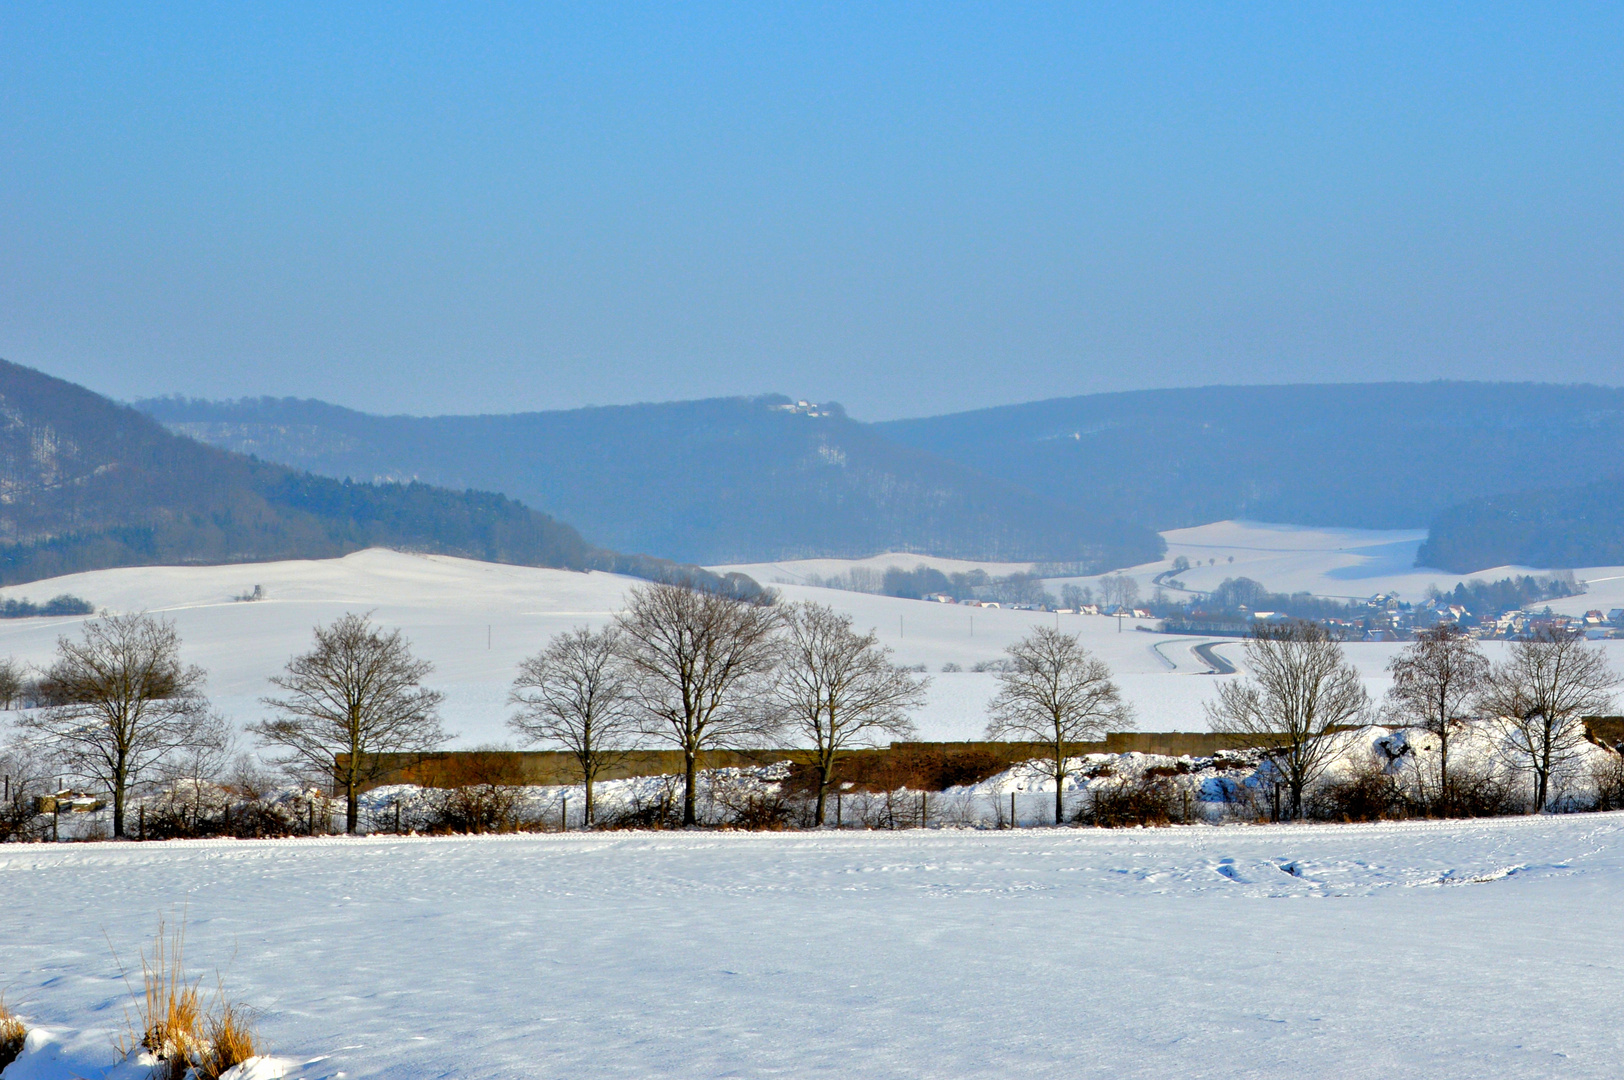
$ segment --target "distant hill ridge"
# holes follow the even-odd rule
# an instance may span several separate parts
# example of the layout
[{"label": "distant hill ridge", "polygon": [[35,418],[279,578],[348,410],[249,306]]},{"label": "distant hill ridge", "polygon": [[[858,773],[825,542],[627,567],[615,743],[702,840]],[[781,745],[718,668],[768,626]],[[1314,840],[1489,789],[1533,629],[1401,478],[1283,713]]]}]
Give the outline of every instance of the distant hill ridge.
[{"label": "distant hill ridge", "polygon": [[1614,474],[1624,459],[1624,389],[1585,385],[1435,381],[1404,383],[1225,386],[1090,395],[874,425],[885,436],[1037,490],[1061,492],[1095,509],[1161,530],[1236,518],[1305,525],[1381,528],[1422,528],[1452,505],[1480,497],[1551,487],[1554,479],[1579,484]]},{"label": "distant hill ridge", "polygon": [[576,569],[603,568],[656,577],[680,577],[697,571],[646,557],[625,556],[589,545],[575,529],[503,495],[472,490],[450,491],[419,482],[383,485],[347,482],[253,459],[174,434],[148,416],[74,384],[0,360],[0,585],[88,570],[133,565],[243,562],[340,556],[369,546],[386,546],[490,561]]},{"label": "distant hill ridge", "polygon": [[179,432],[231,449],[336,477],[407,480],[499,491],[577,524],[588,536],[613,548],[652,551],[680,561],[713,564],[809,557],[858,557],[891,550],[991,560],[1068,560],[1098,571],[1157,558],[1165,547],[1153,528],[1124,523],[883,437],[874,427],[850,420],[838,406],[802,407],[785,397],[768,396],[504,415],[431,417],[373,416],[314,401],[266,399],[219,403],[157,398],[138,406]]},{"label": "distant hill ridge", "polygon": [[[1604,484],[1624,460],[1624,389],[1581,385],[1432,382],[1211,387],[1088,395],[919,419],[862,424],[832,406],[813,417],[784,397],[718,399],[493,416],[380,417],[308,400],[262,399],[220,403],[157,398],[137,405],[172,428],[218,445],[334,477],[410,480],[499,491],[576,523],[600,543],[706,564],[862,555],[891,550],[985,559],[1076,561],[1096,570],[1148,561],[1164,550],[1154,532],[1231,518],[1362,528],[1454,528],[1456,505],[1567,486],[1597,485],[1588,517],[1621,504]],[[1556,508],[1541,519],[1539,546],[1430,544],[1422,552],[1437,565],[1463,573],[1511,561],[1547,566],[1597,564],[1610,549],[1605,533]],[[1546,494],[1554,508],[1567,496]]]}]

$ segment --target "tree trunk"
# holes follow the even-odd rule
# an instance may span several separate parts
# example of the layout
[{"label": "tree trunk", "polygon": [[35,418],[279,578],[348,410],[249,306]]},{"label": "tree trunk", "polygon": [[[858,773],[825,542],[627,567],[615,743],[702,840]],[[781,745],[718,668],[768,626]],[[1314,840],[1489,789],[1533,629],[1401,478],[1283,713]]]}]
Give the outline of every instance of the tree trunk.
[{"label": "tree trunk", "polygon": [[685,748],[685,765],[683,823],[684,827],[697,825],[696,802],[697,772],[697,752],[692,748]]},{"label": "tree trunk", "polygon": [[587,773],[584,777],[584,824],[589,827],[593,824],[593,779],[591,774]]},{"label": "tree trunk", "polygon": [[[1440,816],[1447,818],[1449,813],[1448,758],[1448,734],[1440,734],[1440,789],[1439,796]],[[1439,730],[1446,732],[1447,718]]]},{"label": "tree trunk", "polygon": [[113,781],[113,801],[114,805],[113,824],[114,838],[125,838],[125,793],[126,783],[124,766],[120,765],[114,772]]},{"label": "tree trunk", "polygon": [[352,835],[356,833],[358,828],[358,785],[353,773],[347,786],[346,799],[346,832]]},{"label": "tree trunk", "polygon": [[1063,824],[1064,805],[1063,800],[1063,784],[1065,775],[1063,749],[1057,749],[1057,755],[1055,765],[1056,790],[1055,795],[1055,822],[1057,826]]},{"label": "tree trunk", "polygon": [[832,751],[823,757],[819,764],[817,797],[816,795],[815,826],[822,827],[826,822],[826,800],[827,790],[832,781],[833,763],[833,755]]}]

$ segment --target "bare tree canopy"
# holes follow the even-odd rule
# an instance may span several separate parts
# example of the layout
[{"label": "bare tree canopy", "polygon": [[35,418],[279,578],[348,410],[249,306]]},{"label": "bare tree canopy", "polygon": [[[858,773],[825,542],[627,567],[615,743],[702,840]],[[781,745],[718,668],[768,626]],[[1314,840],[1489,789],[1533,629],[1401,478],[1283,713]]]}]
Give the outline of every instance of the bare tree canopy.
[{"label": "bare tree canopy", "polygon": [[1007,649],[1012,665],[998,676],[1001,687],[990,706],[989,739],[1016,739],[1043,744],[1049,749],[1052,774],[1056,784],[1055,801],[1056,824],[1064,820],[1064,786],[1067,775],[1066,763],[1079,743],[1101,739],[1110,727],[1132,728],[1132,709],[1123,701],[1107,665],[1082,647],[1077,636],[1042,626]]},{"label": "bare tree canopy", "polygon": [[1272,627],[1260,627],[1246,646],[1244,664],[1250,677],[1221,684],[1217,702],[1206,705],[1210,728],[1265,745],[1290,790],[1292,817],[1304,815],[1304,792],[1318,779],[1334,755],[1333,742],[1325,737],[1341,726],[1363,723],[1369,706],[1368,693],[1337,642],[1331,640],[1324,629],[1312,623],[1295,623]]},{"label": "bare tree canopy", "polygon": [[827,790],[840,754],[847,748],[911,736],[915,729],[908,712],[922,706],[928,681],[896,667],[873,633],[857,634],[851,618],[822,605],[807,603],[786,610],[781,662],[773,688],[773,700],[785,723],[813,744],[818,778],[815,823],[824,825]]},{"label": "bare tree canopy", "polygon": [[1590,646],[1576,634],[1554,632],[1511,644],[1507,657],[1492,667],[1478,705],[1482,712],[1498,720],[1513,764],[1532,774],[1534,809],[1543,810],[1550,799],[1552,778],[1586,739],[1582,717],[1606,712],[1612,701],[1611,689],[1618,681],[1599,648]]},{"label": "bare tree canopy", "polygon": [[1139,601],[1139,587],[1136,580],[1124,574],[1119,573],[1099,578],[1100,594],[1104,603],[1109,606],[1131,607]]},{"label": "bare tree canopy", "polygon": [[1387,714],[1395,722],[1425,730],[1437,737],[1439,749],[1436,806],[1443,815],[1450,813],[1449,741],[1456,727],[1471,715],[1488,676],[1490,664],[1473,639],[1451,623],[1418,633],[1416,640],[1389,662],[1388,669],[1394,680],[1387,694]]},{"label": "bare tree canopy", "polygon": [[99,618],[86,623],[80,641],[58,638],[57,657],[44,676],[43,694],[51,704],[21,721],[24,728],[60,755],[74,772],[107,785],[114,798],[114,836],[125,836],[125,803],[129,789],[160,762],[201,738],[210,724],[209,706],[203,693],[206,677],[202,668],[181,663],[180,640],[172,622],[140,613]]},{"label": "bare tree canopy", "polygon": [[601,772],[621,759],[639,731],[629,671],[620,655],[621,633],[615,626],[596,633],[582,626],[556,635],[540,653],[523,661],[508,700],[519,708],[508,725],[529,740],[559,744],[577,759],[585,790],[585,822],[593,822],[593,784]]},{"label": "bare tree canopy", "polygon": [[772,710],[763,707],[759,696],[776,660],[775,632],[781,621],[776,608],[671,584],[655,584],[633,590],[628,608],[617,620],[644,732],[674,744],[684,753],[685,767],[683,824],[697,824],[697,759],[704,749],[759,741],[776,728]]},{"label": "bare tree canopy", "polygon": [[[348,832],[354,833],[358,825],[358,797],[360,786],[377,775],[379,753],[431,753],[448,738],[437,715],[443,694],[420,686],[433,664],[416,658],[399,630],[385,631],[373,624],[369,616],[349,613],[329,626],[314,628],[315,648],[290,660],[283,674],[270,678],[285,696],[262,699],[274,717],[249,728],[267,744],[287,751],[282,763],[304,765],[325,776],[336,775],[346,792]],[[347,765],[339,768],[334,755],[347,754]]]},{"label": "bare tree canopy", "polygon": [[23,697],[27,676],[26,666],[10,657],[0,658],[0,709],[11,710],[19,705]]}]

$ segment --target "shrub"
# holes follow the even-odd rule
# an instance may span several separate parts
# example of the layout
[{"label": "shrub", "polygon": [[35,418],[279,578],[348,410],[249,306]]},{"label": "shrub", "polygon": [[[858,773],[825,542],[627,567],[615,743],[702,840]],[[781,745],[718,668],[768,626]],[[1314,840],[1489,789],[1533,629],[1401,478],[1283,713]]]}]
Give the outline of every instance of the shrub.
[{"label": "shrub", "polygon": [[424,831],[480,834],[501,831],[516,824],[518,800],[517,790],[506,785],[490,784],[477,784],[436,791],[431,798]]},{"label": "shrub", "polygon": [[1326,821],[1361,822],[1402,819],[1413,815],[1414,808],[1404,795],[1396,779],[1373,764],[1357,770],[1347,778],[1321,784],[1306,800],[1309,817]]},{"label": "shrub", "polygon": [[1193,794],[1188,790],[1180,787],[1164,776],[1147,776],[1140,779],[1122,778],[1089,789],[1089,797],[1074,818],[1078,823],[1110,828],[1138,826],[1163,826],[1191,821],[1198,817]]},{"label": "shrub", "polygon": [[1487,770],[1479,771],[1457,766],[1451,768],[1449,779],[1449,810],[1452,817],[1466,818],[1519,815],[1528,812],[1529,794],[1525,783],[1520,783],[1515,775],[1496,774]]},{"label": "shrub", "polygon": [[1591,775],[1596,791],[1596,797],[1594,809],[1602,811],[1624,809],[1624,754],[1614,752],[1592,765]]}]

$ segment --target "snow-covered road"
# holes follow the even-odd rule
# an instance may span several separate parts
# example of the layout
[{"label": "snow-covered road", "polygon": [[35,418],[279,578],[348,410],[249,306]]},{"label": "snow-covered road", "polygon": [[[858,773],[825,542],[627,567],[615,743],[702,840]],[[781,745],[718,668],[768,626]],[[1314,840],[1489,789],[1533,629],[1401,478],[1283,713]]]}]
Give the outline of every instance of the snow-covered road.
[{"label": "snow-covered road", "polygon": [[309,1063],[293,1075],[419,1077],[1016,1076],[1209,1077],[1612,1077],[1620,1072],[1624,946],[1613,924],[1624,887],[1624,814],[1446,824],[837,834],[642,834],[0,847],[0,987],[19,1012],[70,1040],[69,1063],[91,1077],[107,1064],[128,996],[113,953],[130,967],[161,913],[185,920],[190,964],[263,1012],[260,1027],[272,1051]]}]

